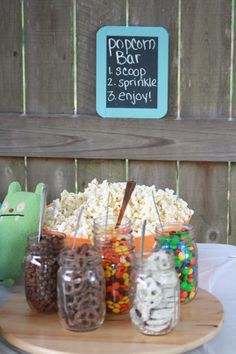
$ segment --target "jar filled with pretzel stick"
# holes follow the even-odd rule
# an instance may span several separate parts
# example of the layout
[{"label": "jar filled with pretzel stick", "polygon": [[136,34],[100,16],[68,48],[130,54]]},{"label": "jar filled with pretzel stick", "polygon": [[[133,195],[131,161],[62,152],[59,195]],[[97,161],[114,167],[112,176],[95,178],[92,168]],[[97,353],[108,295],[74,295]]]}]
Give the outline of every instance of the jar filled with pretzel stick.
[{"label": "jar filled with pretzel stick", "polygon": [[31,309],[41,313],[52,313],[57,312],[57,272],[59,267],[58,260],[58,256],[65,247],[66,243],[66,234],[55,231],[55,232],[47,230],[42,233],[40,241],[39,242],[37,234],[30,235],[28,238],[27,251],[24,264],[25,278],[25,291],[26,299]]},{"label": "jar filled with pretzel stick", "polygon": [[69,330],[82,332],[94,330],[103,324],[105,313],[105,289],[104,272],[101,264],[102,260],[99,254],[94,247],[88,244],[84,243],[76,249],[66,249],[60,256],[60,267],[58,271],[58,302],[59,314],[63,327]]},{"label": "jar filled with pretzel stick", "polygon": [[132,301],[134,294],[135,265],[134,242],[131,230],[131,223],[127,218],[123,218],[121,225],[117,227],[116,226],[117,217],[108,215],[94,220],[94,245],[100,250],[106,285],[106,310],[108,314],[123,314],[128,312],[132,305]]}]

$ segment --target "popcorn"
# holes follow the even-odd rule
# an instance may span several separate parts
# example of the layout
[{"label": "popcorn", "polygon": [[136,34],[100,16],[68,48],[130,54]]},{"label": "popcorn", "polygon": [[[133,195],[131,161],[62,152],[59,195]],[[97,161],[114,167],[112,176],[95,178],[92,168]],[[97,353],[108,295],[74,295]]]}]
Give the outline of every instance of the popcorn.
[{"label": "popcorn", "polygon": [[[84,238],[92,238],[93,232],[93,219],[106,214],[108,195],[110,192],[109,214],[117,216],[120,210],[124,194],[126,183],[120,182],[108,183],[106,179],[100,184],[95,178],[83,192],[77,194],[69,192],[65,190],[61,193],[61,198],[54,200],[50,206],[46,209],[44,226],[67,234],[74,235],[75,230],[80,207],[83,206],[84,208],[77,237]],[[188,222],[193,214],[193,210],[189,209],[187,204],[183,199],[179,198],[175,195],[173,190],[167,188],[164,190],[160,189],[156,190],[156,186],[136,185],[124,215],[131,220],[134,237],[140,237],[143,220],[147,219],[146,234],[154,234],[155,228],[159,223],[152,196],[153,192],[161,220],[163,224],[171,222]]]}]

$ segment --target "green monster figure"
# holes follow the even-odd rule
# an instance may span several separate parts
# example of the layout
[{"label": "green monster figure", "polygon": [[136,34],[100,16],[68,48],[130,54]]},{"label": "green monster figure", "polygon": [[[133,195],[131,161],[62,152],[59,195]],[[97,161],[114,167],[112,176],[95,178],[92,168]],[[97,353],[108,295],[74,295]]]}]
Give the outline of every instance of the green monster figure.
[{"label": "green monster figure", "polygon": [[0,212],[0,278],[6,287],[12,286],[17,278],[21,276],[23,269],[23,264],[28,236],[33,233],[38,231],[41,195],[45,184],[40,183],[36,186],[35,193],[21,191],[21,185],[17,182],[12,182],[8,188],[8,193],[3,202]]}]

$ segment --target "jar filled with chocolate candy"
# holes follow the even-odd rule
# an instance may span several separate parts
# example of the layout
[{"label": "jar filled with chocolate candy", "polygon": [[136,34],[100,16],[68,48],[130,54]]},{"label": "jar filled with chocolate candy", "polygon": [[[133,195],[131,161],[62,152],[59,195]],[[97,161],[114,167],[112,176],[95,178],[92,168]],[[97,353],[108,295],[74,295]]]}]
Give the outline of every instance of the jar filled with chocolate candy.
[{"label": "jar filled with chocolate candy", "polygon": [[25,293],[27,302],[32,309],[42,313],[52,313],[57,312],[57,272],[59,267],[58,258],[59,253],[65,248],[66,238],[66,234],[58,232],[48,231],[42,234],[39,242],[37,234],[31,235],[28,237],[27,252],[24,265],[25,277]]},{"label": "jar filled with chocolate candy", "polygon": [[173,256],[167,251],[161,250],[152,253],[140,262],[138,262],[137,282],[133,305],[130,311],[131,320],[134,325],[141,333],[149,335],[161,335],[169,333],[177,324],[179,320],[180,309],[179,288],[179,280],[174,265]]},{"label": "jar filled with chocolate candy", "polygon": [[160,226],[156,228],[156,241],[155,248],[168,250],[173,253],[175,264],[176,269],[180,282],[180,299],[181,303],[187,303],[194,299],[196,296],[198,288],[198,253],[197,246],[195,242],[194,231],[193,226],[189,224],[171,223]]},{"label": "jar filled with chocolate candy", "polygon": [[90,331],[95,329],[102,325],[105,315],[105,289],[104,272],[101,264],[102,262],[100,255],[93,246],[84,243],[76,249],[66,250],[60,255],[60,267],[58,273],[58,305],[60,318],[63,325],[66,329],[74,331]]},{"label": "jar filled with chocolate candy", "polygon": [[106,284],[106,309],[108,314],[123,314],[128,312],[131,306],[134,292],[134,272],[135,266],[134,243],[133,236],[131,230],[131,223],[127,218],[123,218],[120,226],[116,226],[117,217],[113,216],[105,216],[94,220],[94,244],[100,251]]}]

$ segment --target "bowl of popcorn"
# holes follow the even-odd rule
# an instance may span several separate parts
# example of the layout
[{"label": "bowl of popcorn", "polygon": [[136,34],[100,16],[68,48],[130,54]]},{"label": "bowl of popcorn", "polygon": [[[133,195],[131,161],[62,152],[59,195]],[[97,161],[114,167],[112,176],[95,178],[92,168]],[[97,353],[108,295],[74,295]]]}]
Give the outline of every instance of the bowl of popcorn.
[{"label": "bowl of popcorn", "polygon": [[[107,213],[118,217],[124,194],[126,182],[109,182],[105,179],[101,184],[94,178],[88,185],[83,192],[75,193],[71,193],[65,190],[61,194],[60,198],[53,201],[46,209],[45,215],[44,228],[61,232],[66,233],[69,245],[71,245],[73,236],[75,232],[79,212],[81,207],[83,207],[83,214],[80,222],[80,226],[76,236],[76,243],[77,245],[83,242],[92,242],[93,236],[93,227],[94,219],[104,216]],[[157,212],[158,209],[161,222],[163,224],[176,222],[181,223],[188,223],[193,214],[193,210],[189,209],[187,203],[176,195],[173,190],[167,188],[163,190],[158,189],[154,186],[136,185],[126,210],[125,215],[131,222],[134,239],[136,248],[139,249],[140,245],[140,239],[143,221],[147,220],[146,228],[145,245],[146,250],[153,247],[156,227],[160,224]]]}]

